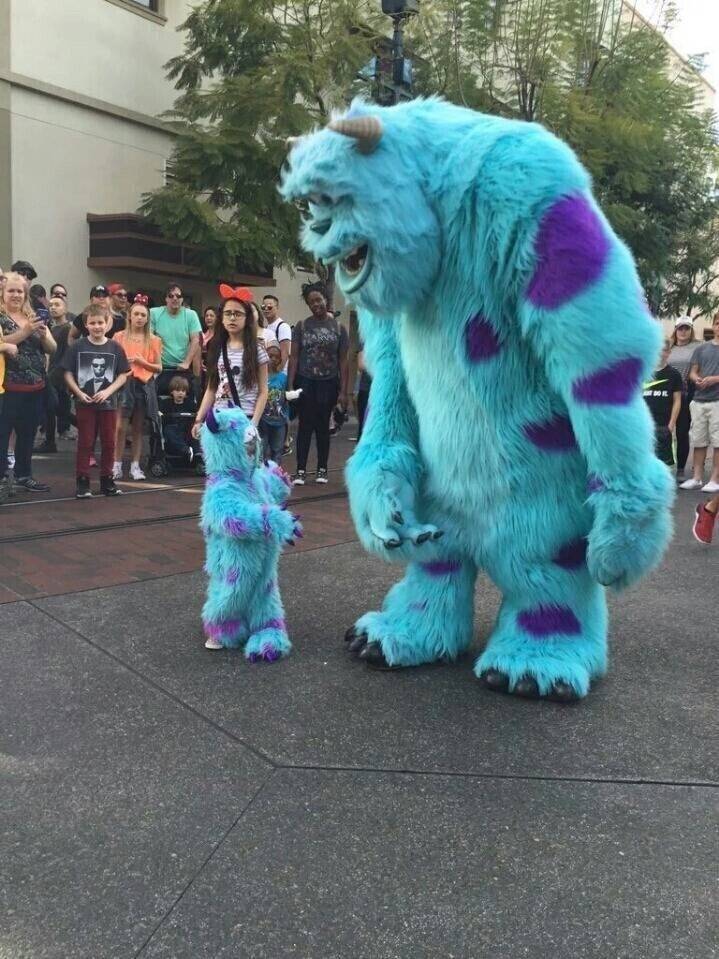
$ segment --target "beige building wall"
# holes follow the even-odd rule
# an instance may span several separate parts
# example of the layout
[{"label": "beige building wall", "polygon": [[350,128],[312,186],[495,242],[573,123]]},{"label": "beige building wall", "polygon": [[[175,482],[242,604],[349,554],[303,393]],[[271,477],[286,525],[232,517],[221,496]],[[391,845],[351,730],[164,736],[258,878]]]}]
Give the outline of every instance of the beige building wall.
[{"label": "beige building wall", "polygon": [[[193,0],[161,0],[158,16],[127,0],[0,0],[0,264],[6,269],[15,259],[28,259],[38,272],[38,280],[48,287],[57,280],[67,284],[73,310],[84,306],[94,283],[118,281],[160,296],[171,276],[124,270],[116,276],[88,268],[89,236],[86,214],[117,214],[137,211],[142,194],[163,184],[165,162],[172,152],[173,137],[157,116],[172,106],[177,91],[165,77],[164,64],[182,49],[182,34],[176,30],[193,9]],[[276,271],[277,287],[257,288],[257,295],[272,291],[280,297],[283,315],[293,324],[307,313],[298,291],[307,275]],[[216,286],[182,277],[182,285],[197,308],[217,302]],[[56,37],[56,44],[39,43],[39,38]]]}]

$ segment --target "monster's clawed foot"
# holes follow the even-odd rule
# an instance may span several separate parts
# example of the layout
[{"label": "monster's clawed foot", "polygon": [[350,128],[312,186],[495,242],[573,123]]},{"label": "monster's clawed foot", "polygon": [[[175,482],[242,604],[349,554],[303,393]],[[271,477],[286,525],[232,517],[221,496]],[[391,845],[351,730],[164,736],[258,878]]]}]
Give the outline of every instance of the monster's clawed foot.
[{"label": "monster's clawed foot", "polygon": [[524,675],[518,680],[512,689],[510,689],[510,677],[505,673],[496,669],[488,669],[479,675],[480,682],[488,689],[495,692],[510,693],[523,698],[532,699],[544,698],[554,702],[565,704],[577,703],[582,698],[571,685],[561,680],[556,680],[544,695],[540,694],[538,682],[532,676]]},{"label": "monster's clawed foot", "polygon": [[389,664],[386,659],[379,643],[369,641],[369,636],[364,632],[358,631],[352,626],[345,635],[345,641],[348,645],[348,649],[350,653],[363,661],[369,666],[376,669],[387,670],[401,668]]},{"label": "monster's clawed foot", "polygon": [[272,663],[289,654],[291,645],[287,636],[279,631],[273,631],[268,634],[268,630],[250,636],[245,647],[245,658],[252,663],[264,662]]}]

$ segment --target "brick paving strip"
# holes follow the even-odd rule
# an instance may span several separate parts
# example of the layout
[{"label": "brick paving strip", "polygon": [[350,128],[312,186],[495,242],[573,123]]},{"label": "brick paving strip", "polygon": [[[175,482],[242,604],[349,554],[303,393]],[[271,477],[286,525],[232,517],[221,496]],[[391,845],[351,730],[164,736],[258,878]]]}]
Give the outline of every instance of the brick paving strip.
[{"label": "brick paving strip", "polygon": [[[110,500],[98,497],[86,502],[68,499],[50,504],[37,501],[18,504],[16,509],[3,508],[0,541],[0,604],[145,580],[200,569],[204,561],[204,542],[198,526],[200,486],[190,485],[185,485]],[[333,478],[327,487],[310,486],[293,490],[292,507],[301,514],[306,536],[292,548],[301,552],[352,541],[356,536],[347,510],[347,495]],[[189,502],[186,494],[195,494]]]}]

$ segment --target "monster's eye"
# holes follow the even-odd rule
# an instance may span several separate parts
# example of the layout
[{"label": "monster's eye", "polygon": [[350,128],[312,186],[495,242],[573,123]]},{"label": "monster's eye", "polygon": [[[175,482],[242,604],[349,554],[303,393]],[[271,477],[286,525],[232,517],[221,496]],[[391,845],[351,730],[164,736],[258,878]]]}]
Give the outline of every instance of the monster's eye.
[{"label": "monster's eye", "polygon": [[329,206],[333,205],[333,199],[328,195],[323,193],[321,194],[314,193],[310,194],[308,198],[311,203],[315,205],[327,205]]}]

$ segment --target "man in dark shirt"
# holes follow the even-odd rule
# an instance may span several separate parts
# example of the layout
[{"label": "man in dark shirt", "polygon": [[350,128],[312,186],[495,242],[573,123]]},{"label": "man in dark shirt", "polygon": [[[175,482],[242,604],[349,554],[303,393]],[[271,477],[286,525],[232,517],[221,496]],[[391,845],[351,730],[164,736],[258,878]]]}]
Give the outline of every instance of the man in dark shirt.
[{"label": "man in dark shirt", "polygon": [[[90,305],[98,305],[107,309],[111,312],[112,320],[112,326],[107,330],[106,335],[111,340],[115,333],[125,329],[126,323],[124,316],[121,314],[112,313],[110,309],[110,294],[108,288],[102,285],[95,285],[90,292]],[[73,328],[70,333],[69,340],[71,343],[77,340],[80,336],[86,335],[85,322],[85,310],[77,315],[73,321]]]},{"label": "man in dark shirt", "polygon": [[656,455],[663,462],[672,468],[675,464],[673,445],[673,437],[681,406],[682,384],[681,374],[668,364],[668,357],[671,347],[669,340],[665,338],[659,362],[659,369],[654,372],[650,381],[644,384],[644,397],[655,423],[655,437]]}]

